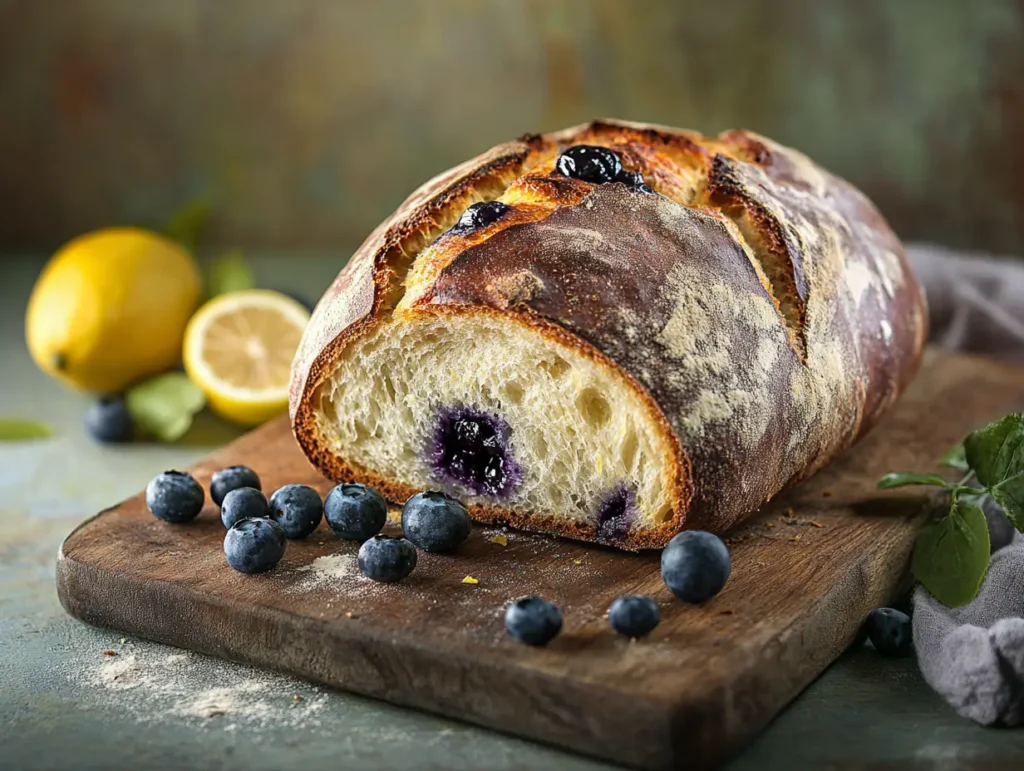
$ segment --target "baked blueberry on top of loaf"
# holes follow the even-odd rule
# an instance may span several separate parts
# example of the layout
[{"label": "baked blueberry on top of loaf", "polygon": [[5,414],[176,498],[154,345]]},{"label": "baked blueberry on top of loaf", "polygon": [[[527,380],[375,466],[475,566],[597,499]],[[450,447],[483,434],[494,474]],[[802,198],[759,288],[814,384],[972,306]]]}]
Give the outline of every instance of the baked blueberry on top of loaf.
[{"label": "baked blueberry on top of loaf", "polygon": [[871,203],[851,185],[819,168],[804,155],[745,131],[729,131],[714,139],[684,130],[615,121],[600,121],[548,135],[529,136],[494,149],[427,182],[369,236],[319,302],[293,365],[291,412],[296,439],[313,463],[332,480],[359,480],[398,502],[427,487],[464,499],[473,518],[630,548],[660,547],[684,527],[720,531],[746,517],[784,488],[815,472],[866,431],[895,400],[916,371],[926,335],[925,299],[906,262],[901,244]]}]

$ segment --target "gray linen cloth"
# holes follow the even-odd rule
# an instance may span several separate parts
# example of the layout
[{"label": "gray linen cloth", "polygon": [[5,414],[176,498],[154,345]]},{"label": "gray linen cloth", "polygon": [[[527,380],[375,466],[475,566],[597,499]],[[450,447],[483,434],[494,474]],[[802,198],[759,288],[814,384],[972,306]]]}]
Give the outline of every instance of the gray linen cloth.
[{"label": "gray linen cloth", "polygon": [[[919,666],[926,681],[962,715],[985,725],[1019,726],[1024,720],[1024,537],[1018,532],[1011,543],[994,553],[978,596],[964,608],[950,609],[940,603],[920,585],[914,592],[913,635]],[[964,255],[937,247],[921,245],[908,247],[908,256],[929,300],[933,342],[948,348],[1024,364],[1024,263],[981,255]]]}]

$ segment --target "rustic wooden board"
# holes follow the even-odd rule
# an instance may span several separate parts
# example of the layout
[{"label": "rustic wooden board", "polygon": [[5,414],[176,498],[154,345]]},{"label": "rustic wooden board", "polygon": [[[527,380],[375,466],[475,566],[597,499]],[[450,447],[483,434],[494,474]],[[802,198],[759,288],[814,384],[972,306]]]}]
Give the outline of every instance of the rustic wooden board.
[{"label": "rustic wooden board", "polygon": [[[923,518],[925,500],[909,494],[878,496],[873,483],[887,470],[932,470],[941,454],[973,427],[1020,406],[1024,372],[989,362],[931,352],[917,381],[882,425],[842,458],[730,536],[734,571],[723,593],[702,607],[674,601],[660,580],[657,554],[634,555],[542,536],[507,532],[507,547],[489,540],[498,530],[479,528],[455,556],[422,554],[416,572],[401,585],[380,586],[360,577],[352,562],[357,546],[335,539],[324,526],[307,541],[290,543],[280,568],[264,576],[243,576],[228,568],[221,551],[224,532],[212,503],[193,524],[175,526],[159,522],[146,512],[141,494],[95,516],[67,537],[58,559],[58,595],[69,613],[85,621],[197,651],[256,664],[404,705],[439,713],[643,768],[709,767],[734,753],[848,646],[869,609],[885,603],[903,582],[912,540]],[[325,492],[330,486],[309,467],[280,419],[204,459],[191,470],[205,486],[213,470],[243,462],[259,471],[268,490],[289,482],[308,482]],[[537,593],[555,601],[565,613],[565,632],[545,650],[515,644],[503,634],[502,607],[515,596]],[[631,644],[612,633],[603,615],[610,602],[622,593],[652,593],[662,603],[663,622],[650,638]],[[349,573],[331,578],[305,570],[315,558],[336,554]],[[476,585],[462,583],[467,574],[479,579]]]}]

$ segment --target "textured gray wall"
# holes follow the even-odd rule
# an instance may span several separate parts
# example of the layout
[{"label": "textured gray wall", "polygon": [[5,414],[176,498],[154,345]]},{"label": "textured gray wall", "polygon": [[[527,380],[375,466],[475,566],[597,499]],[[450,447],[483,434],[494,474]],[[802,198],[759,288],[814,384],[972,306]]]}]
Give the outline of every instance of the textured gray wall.
[{"label": "textured gray wall", "polygon": [[51,248],[79,231],[116,222],[156,222],[197,191],[212,189],[221,201],[211,239],[247,247],[350,248],[416,185],[434,173],[507,138],[604,116],[654,121],[711,131],[745,126],[800,148],[869,192],[903,236],[998,250],[1024,250],[1024,3],[1019,0],[635,0],[431,0],[215,0],[0,0],[0,248]]}]

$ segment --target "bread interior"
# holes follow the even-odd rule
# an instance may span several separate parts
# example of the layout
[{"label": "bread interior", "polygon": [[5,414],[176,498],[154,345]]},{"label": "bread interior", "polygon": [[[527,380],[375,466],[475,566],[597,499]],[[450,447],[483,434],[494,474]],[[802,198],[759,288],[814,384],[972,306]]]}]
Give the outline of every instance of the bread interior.
[{"label": "bread interior", "polygon": [[[468,502],[593,525],[600,538],[613,542],[628,529],[653,527],[671,517],[672,464],[663,461],[674,456],[650,408],[630,383],[607,366],[517,321],[481,313],[442,313],[414,311],[399,313],[346,348],[335,371],[314,396],[320,432],[335,451],[355,467],[415,489],[441,489]],[[504,445],[506,479],[487,490],[450,474],[442,456],[446,425],[453,414],[494,420],[505,434],[495,442]]]}]

